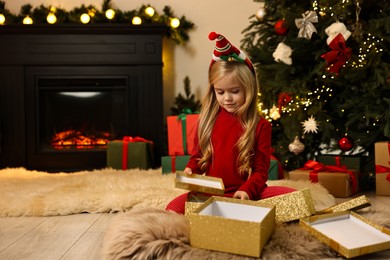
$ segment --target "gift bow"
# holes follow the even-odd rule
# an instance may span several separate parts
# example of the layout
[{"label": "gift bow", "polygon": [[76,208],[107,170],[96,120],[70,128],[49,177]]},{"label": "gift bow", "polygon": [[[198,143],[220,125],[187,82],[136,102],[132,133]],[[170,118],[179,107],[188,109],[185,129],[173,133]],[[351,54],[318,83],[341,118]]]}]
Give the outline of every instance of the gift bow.
[{"label": "gift bow", "polygon": [[298,29],[300,29],[298,33],[298,37],[302,38],[311,39],[313,32],[317,33],[317,31],[313,24],[318,22],[318,17],[316,12],[314,11],[306,11],[303,15],[302,13],[303,18],[301,18],[295,19],[295,23]]},{"label": "gift bow", "polygon": [[335,166],[331,165],[325,165],[316,161],[310,160],[308,160],[301,169],[302,170],[311,170],[310,175],[310,179],[314,182],[318,182],[318,173],[321,172],[340,172],[349,174],[351,180],[352,186],[352,192],[355,193],[357,186],[357,181],[355,176],[353,172],[347,169],[348,168],[344,165]]},{"label": "gift bow", "polygon": [[122,170],[126,170],[128,167],[128,143],[135,142],[144,142],[153,143],[152,141],[139,137],[124,136],[122,140],[123,141],[122,150]]},{"label": "gift bow", "polygon": [[342,67],[350,57],[352,52],[351,48],[347,47],[346,46],[345,40],[341,33],[340,33],[330,42],[329,46],[332,50],[320,56],[327,61],[327,63],[328,71],[331,72],[338,73]]}]

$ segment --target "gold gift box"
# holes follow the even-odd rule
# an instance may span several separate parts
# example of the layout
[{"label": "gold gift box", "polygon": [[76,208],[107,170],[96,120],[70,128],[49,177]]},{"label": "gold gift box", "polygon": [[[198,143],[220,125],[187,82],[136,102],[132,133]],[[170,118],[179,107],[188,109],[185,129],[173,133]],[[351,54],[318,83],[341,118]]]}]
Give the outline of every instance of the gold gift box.
[{"label": "gold gift box", "polygon": [[236,254],[255,257],[260,257],[263,248],[267,243],[275,228],[275,206],[268,204],[253,201],[214,196],[211,197],[191,214],[187,216],[190,224],[190,245],[194,247]]},{"label": "gold gift box", "polygon": [[390,249],[390,230],[382,226],[376,224],[361,216],[356,213],[349,211],[343,211],[345,212],[340,212],[318,215],[301,219],[299,225],[313,235],[318,239],[345,257],[350,258]]},{"label": "gold gift box", "polygon": [[340,203],[334,206],[328,208],[321,211],[317,212],[317,214],[321,214],[330,213],[340,212],[352,210],[358,210],[367,207],[371,206],[371,203],[369,199],[364,195],[363,195],[356,198]]},{"label": "gold gift box", "polygon": [[276,223],[288,222],[292,221],[297,220],[303,217],[307,217],[312,215],[316,212],[314,206],[313,200],[309,189],[305,189],[297,191],[286,194],[276,196],[265,199],[259,200],[260,203],[267,203],[275,205],[276,209]]},{"label": "gold gift box", "polygon": [[[318,172],[318,182],[326,189],[335,197],[340,198],[345,198],[351,196],[353,193],[353,189],[352,185],[351,178],[348,173],[338,172]],[[310,170],[302,170],[298,169],[293,171],[289,172],[289,180],[310,180]],[[359,173],[355,171],[351,170],[354,173],[357,184],[355,192],[356,192],[359,186],[358,182],[359,178]]]},{"label": "gold gift box", "polygon": [[178,188],[205,193],[219,195],[224,195],[224,189],[225,191],[224,185],[222,179],[213,177],[195,174],[189,175],[181,171],[177,171],[175,181],[175,187]]}]

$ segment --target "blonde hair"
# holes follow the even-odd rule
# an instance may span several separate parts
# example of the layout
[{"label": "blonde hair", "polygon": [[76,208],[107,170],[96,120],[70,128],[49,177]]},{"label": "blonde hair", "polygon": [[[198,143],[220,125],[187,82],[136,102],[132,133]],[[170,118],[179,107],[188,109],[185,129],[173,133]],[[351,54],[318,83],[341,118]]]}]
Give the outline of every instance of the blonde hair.
[{"label": "blonde hair", "polygon": [[237,143],[238,154],[237,162],[239,175],[251,174],[251,160],[254,154],[255,134],[256,127],[260,117],[257,106],[258,87],[256,77],[246,64],[238,62],[219,61],[212,64],[209,73],[209,83],[208,90],[202,102],[202,108],[200,112],[198,133],[199,145],[202,156],[198,163],[202,172],[205,172],[207,167],[213,159],[213,147],[211,141],[211,133],[220,107],[218,103],[214,89],[214,83],[231,74],[239,84],[244,87],[245,95],[245,102],[234,114],[238,117],[243,127],[243,133]]}]

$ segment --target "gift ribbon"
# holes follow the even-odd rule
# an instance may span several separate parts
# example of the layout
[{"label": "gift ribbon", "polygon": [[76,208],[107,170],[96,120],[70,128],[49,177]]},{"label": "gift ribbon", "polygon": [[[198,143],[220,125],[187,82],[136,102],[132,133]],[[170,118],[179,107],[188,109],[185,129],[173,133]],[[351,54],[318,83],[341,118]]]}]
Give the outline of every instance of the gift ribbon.
[{"label": "gift ribbon", "polygon": [[152,143],[152,141],[145,139],[141,137],[138,137],[124,136],[122,140],[123,141],[122,150],[122,170],[126,170],[128,166],[128,144],[132,142],[147,142]]},{"label": "gift ribbon", "polygon": [[338,73],[342,67],[350,57],[352,52],[351,48],[347,47],[346,46],[345,40],[342,34],[340,33],[330,42],[329,46],[332,50],[320,56],[327,61],[327,63],[328,71],[331,72]]},{"label": "gift ribbon", "polygon": [[350,176],[352,184],[352,190],[353,194],[356,190],[357,186],[357,181],[353,172],[347,169],[346,166],[342,165],[339,166],[325,165],[316,161],[310,160],[309,159],[300,170],[311,170],[309,174],[310,180],[313,182],[318,182],[318,173],[321,172],[339,172],[346,173]]},{"label": "gift ribbon", "polygon": [[302,38],[311,39],[313,33],[317,33],[317,31],[313,24],[318,22],[318,17],[316,12],[314,11],[308,11],[303,14],[302,15],[303,18],[295,19],[295,23],[297,27],[299,30],[298,37]]},{"label": "gift ribbon", "polygon": [[183,151],[185,155],[188,154],[187,151],[187,139],[186,122],[186,118],[188,114],[193,114],[192,110],[188,108],[184,108],[186,109],[183,109],[181,114],[178,115],[178,120],[181,120],[182,133]]},{"label": "gift ribbon", "polygon": [[171,170],[172,172],[176,172],[176,156],[171,156],[172,160],[171,161]]}]

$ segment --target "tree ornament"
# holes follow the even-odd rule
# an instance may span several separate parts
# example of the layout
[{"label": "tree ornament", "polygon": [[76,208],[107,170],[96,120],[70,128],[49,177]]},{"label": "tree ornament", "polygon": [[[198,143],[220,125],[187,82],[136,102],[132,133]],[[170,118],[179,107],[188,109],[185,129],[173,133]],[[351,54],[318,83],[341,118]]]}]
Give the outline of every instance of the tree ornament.
[{"label": "tree ornament", "polygon": [[287,22],[283,19],[281,20],[279,20],[275,23],[274,28],[275,33],[279,35],[285,35],[289,29]]},{"label": "tree ornament", "polygon": [[282,42],[280,42],[277,47],[273,54],[274,60],[277,62],[282,62],[288,65],[291,65],[292,63],[292,57],[291,59],[292,50],[290,47]]},{"label": "tree ornament", "polygon": [[264,18],[266,13],[265,10],[264,5],[262,5],[255,14],[256,17],[258,21],[262,21]]},{"label": "tree ornament", "polygon": [[281,116],[278,108],[274,105],[273,106],[270,110],[270,116],[269,114],[270,118],[272,118],[274,120],[276,120],[280,118]]},{"label": "tree ornament", "polygon": [[349,59],[352,53],[352,49],[346,46],[345,40],[342,34],[340,32],[332,41],[329,45],[329,46],[332,50],[326,53],[321,55],[321,59],[322,58],[326,60],[327,71],[338,74],[341,68]]},{"label": "tree ornament", "polygon": [[340,150],[344,151],[345,152],[351,150],[353,148],[354,144],[351,138],[346,135],[345,136],[341,138],[338,142],[338,143]]},{"label": "tree ornament", "polygon": [[311,39],[313,33],[317,33],[317,31],[313,24],[318,22],[318,17],[316,12],[314,11],[307,11],[301,16],[304,18],[296,19],[295,18],[295,23],[297,27],[299,30],[298,34],[298,38],[305,38],[309,40]]},{"label": "tree ornament", "polygon": [[319,122],[318,124],[315,119],[312,114],[306,121],[300,123],[303,125],[304,130],[304,134],[314,132],[312,133],[317,133],[318,129]]},{"label": "tree ornament", "polygon": [[343,36],[345,41],[350,37],[351,33],[346,27],[345,24],[344,24],[340,22],[336,22],[334,23],[325,29],[325,32],[328,36],[327,40],[327,44],[330,45],[334,38],[338,36],[340,33]]},{"label": "tree ornament", "polygon": [[289,144],[288,149],[289,147],[290,152],[295,153],[293,154],[297,155],[304,151],[305,147],[305,145],[300,141],[298,136],[296,136],[293,142]]}]

